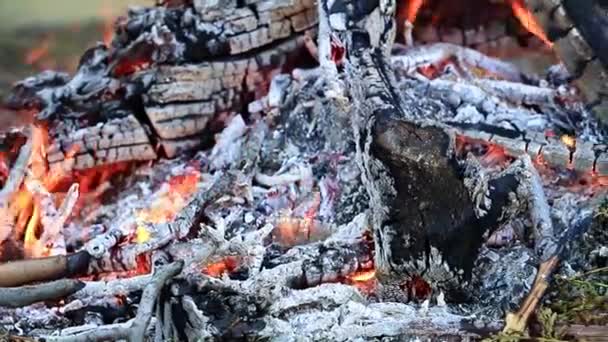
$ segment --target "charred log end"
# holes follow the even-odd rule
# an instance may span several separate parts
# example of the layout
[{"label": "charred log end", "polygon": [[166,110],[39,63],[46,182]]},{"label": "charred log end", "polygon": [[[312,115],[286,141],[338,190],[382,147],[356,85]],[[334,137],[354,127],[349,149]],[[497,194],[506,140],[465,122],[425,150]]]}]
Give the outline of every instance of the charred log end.
[{"label": "charred log end", "polygon": [[[447,282],[457,284],[470,279],[472,268],[482,242],[482,236],[486,228],[480,224],[474,213],[472,202],[460,176],[455,161],[448,152],[450,136],[438,127],[421,127],[395,119],[378,119],[374,128],[372,148],[372,154],[385,165],[394,179],[396,194],[386,205],[389,209],[388,217],[381,227],[384,231],[380,238],[384,237],[389,241],[381,241],[376,245],[389,249],[389,265],[376,265],[379,273],[390,274],[389,278],[421,275],[434,286]],[[448,293],[452,292],[452,298],[457,297],[458,289],[441,288]],[[447,265],[449,269],[447,273],[438,270],[445,270]]]}]

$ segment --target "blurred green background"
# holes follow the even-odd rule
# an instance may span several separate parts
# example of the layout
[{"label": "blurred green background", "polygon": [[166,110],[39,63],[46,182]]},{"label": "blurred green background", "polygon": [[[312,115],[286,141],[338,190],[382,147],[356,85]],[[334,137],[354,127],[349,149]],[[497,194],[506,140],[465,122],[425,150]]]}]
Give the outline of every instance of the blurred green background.
[{"label": "blurred green background", "polygon": [[129,5],[152,5],[155,0],[0,0],[0,97],[3,97],[15,81],[46,69],[54,69],[73,71],[81,54],[89,47],[103,40],[104,32],[109,31],[116,17],[126,14]]}]

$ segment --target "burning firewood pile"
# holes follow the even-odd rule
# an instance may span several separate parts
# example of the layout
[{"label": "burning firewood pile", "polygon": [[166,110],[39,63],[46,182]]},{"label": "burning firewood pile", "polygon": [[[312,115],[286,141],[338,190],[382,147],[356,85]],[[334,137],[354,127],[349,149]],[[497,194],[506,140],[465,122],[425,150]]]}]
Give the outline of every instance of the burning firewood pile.
[{"label": "burning firewood pile", "polygon": [[[603,204],[608,183],[608,153],[603,132],[607,121],[605,69],[601,32],[588,27],[608,28],[593,8],[574,8],[570,1],[547,0],[463,1],[326,0],[166,1],[149,8],[135,8],[115,23],[115,36],[110,46],[101,44],[86,51],[74,76],[49,70],[17,83],[5,103],[17,115],[34,115],[34,125],[5,129],[0,137],[0,334],[9,341],[313,340],[436,339],[471,340],[502,333],[539,335],[540,308],[557,300],[551,293],[553,280],[602,273],[608,260],[607,209]],[[564,339],[604,336],[605,310],[589,326],[564,325],[559,328]],[[541,57],[552,62],[547,69],[530,69],[530,61]],[[462,16],[470,6],[479,6],[477,16]]]}]

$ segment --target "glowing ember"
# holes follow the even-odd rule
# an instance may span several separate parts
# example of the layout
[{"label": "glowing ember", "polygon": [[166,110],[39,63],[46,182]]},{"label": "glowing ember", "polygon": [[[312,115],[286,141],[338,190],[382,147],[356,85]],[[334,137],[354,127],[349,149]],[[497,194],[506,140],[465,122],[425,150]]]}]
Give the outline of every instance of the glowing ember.
[{"label": "glowing ember", "polygon": [[534,16],[528,9],[525,4],[523,0],[510,0],[510,4],[514,15],[527,30],[546,44],[547,46],[552,47],[553,43],[549,40],[540,25],[536,20]]},{"label": "glowing ember", "polygon": [[429,283],[421,277],[416,275],[409,280],[405,284],[405,288],[408,292],[409,298],[420,300],[426,299],[431,295],[432,289]]},{"label": "glowing ember", "polygon": [[349,275],[349,279],[355,282],[363,282],[371,280],[375,278],[376,273],[375,272],[375,268],[370,270],[358,272],[350,276]]},{"label": "glowing ember", "polygon": [[560,138],[561,142],[563,143],[571,149],[574,149],[576,146],[576,140],[574,137],[567,135],[562,135]]},{"label": "glowing ember", "polygon": [[346,278],[346,283],[354,286],[358,288],[362,293],[369,294],[373,293],[375,291],[377,284],[376,274],[375,269],[371,269],[367,270],[364,270],[356,272]]},{"label": "glowing ember", "polygon": [[330,41],[330,52],[331,56],[330,57],[333,62],[337,65],[341,65],[343,60],[344,59],[346,50],[343,43],[336,37],[332,35]]},{"label": "glowing ember", "polygon": [[163,223],[172,220],[179,211],[185,207],[196,190],[200,177],[200,173],[195,170],[191,170],[184,174],[171,177],[163,186],[159,192],[154,195],[156,197],[149,208],[141,211],[137,214],[139,219],[145,222],[154,223]]},{"label": "glowing ember", "polygon": [[286,216],[282,216],[276,223],[273,233],[273,237],[274,241],[284,246],[290,247],[307,243],[321,240],[329,235],[328,229],[324,226],[322,222],[310,217],[301,218]]},{"label": "glowing ember", "polygon": [[471,152],[478,157],[480,164],[485,167],[493,167],[495,166],[506,167],[514,158],[508,154],[502,146],[495,144],[489,143],[485,141],[473,139],[459,134],[456,139],[456,150],[461,158],[466,157],[467,153]]},{"label": "glowing ember", "polygon": [[142,244],[150,240],[151,236],[150,232],[143,226],[142,225],[138,225],[136,231],[135,238],[135,242],[139,244]]},{"label": "glowing ember", "polygon": [[231,273],[231,272],[235,271],[238,266],[238,258],[234,256],[229,256],[218,262],[212,263],[204,267],[202,271],[203,273],[213,277],[218,278],[225,274]]},{"label": "glowing ember", "polygon": [[126,59],[125,61],[121,61],[114,69],[113,72],[114,76],[119,77],[128,75],[132,74],[137,71],[145,69],[150,66],[150,60],[142,58],[140,59],[132,60]]}]

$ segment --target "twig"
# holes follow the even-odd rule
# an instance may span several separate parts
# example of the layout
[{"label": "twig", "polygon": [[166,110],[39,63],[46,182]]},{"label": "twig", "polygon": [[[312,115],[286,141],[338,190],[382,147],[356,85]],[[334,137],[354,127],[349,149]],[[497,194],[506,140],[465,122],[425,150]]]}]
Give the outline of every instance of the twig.
[{"label": "twig", "polygon": [[554,256],[540,264],[534,283],[530,292],[516,313],[508,313],[506,317],[506,323],[503,332],[508,334],[517,333],[523,333],[526,328],[530,316],[535,310],[549,285],[549,279],[559,263],[559,256]]},{"label": "twig", "polygon": [[23,180],[32,150],[32,139],[29,139],[21,149],[15,163],[10,172],[6,182],[0,192],[0,243],[7,239],[13,232],[14,226],[14,214],[11,212],[9,203],[13,194],[17,191]]},{"label": "twig", "polygon": [[184,265],[184,261],[178,261],[164,267],[154,274],[150,283],[146,285],[142,295],[138,311],[136,317],[124,323],[113,324],[104,326],[77,334],[66,336],[50,336],[38,339],[39,341],[58,342],[102,341],[126,339],[132,342],[137,342],[144,341],[146,329],[151,319],[154,312],[154,308],[161,290],[164,286],[166,282],[180,273]]},{"label": "twig", "polygon": [[58,299],[69,295],[83,288],[85,284],[80,281],[69,279],[63,279],[61,280],[31,286],[27,286],[12,288],[0,288],[0,306],[9,307],[21,307],[42,301]]},{"label": "twig", "polygon": [[528,206],[533,226],[536,253],[540,256],[543,261],[547,260],[558,253],[558,246],[555,238],[554,231],[550,214],[551,210],[545,195],[540,175],[534,166],[531,159],[527,154],[520,158],[525,168],[523,173],[524,177],[524,183],[527,183],[529,193],[528,197]]},{"label": "twig", "polygon": [[26,169],[28,164],[33,147],[32,146],[32,139],[28,139],[25,145],[22,146],[17,159],[9,174],[9,176],[4,186],[0,192],[0,203],[7,201],[12,194],[17,191],[23,180],[25,176]]}]

